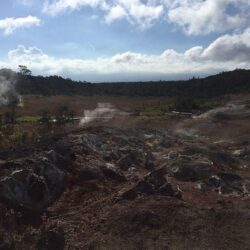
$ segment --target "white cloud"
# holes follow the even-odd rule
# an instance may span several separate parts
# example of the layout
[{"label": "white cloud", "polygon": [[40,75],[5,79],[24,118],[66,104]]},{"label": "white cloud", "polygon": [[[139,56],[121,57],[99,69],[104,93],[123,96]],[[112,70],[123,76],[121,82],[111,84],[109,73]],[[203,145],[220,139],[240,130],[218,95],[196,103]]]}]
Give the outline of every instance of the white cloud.
[{"label": "white cloud", "polygon": [[43,8],[43,12],[53,16],[68,11],[78,10],[82,7],[92,7],[92,8],[96,7],[100,7],[104,9],[106,9],[108,5],[107,4],[105,0],[54,0],[52,1],[46,1]]},{"label": "white cloud", "polygon": [[20,45],[14,50],[9,51],[8,56],[9,60],[13,62],[18,61],[26,62],[30,64],[30,63],[40,61],[44,61],[48,59],[48,56],[43,53],[43,51],[38,48],[34,47],[31,47],[27,49],[22,45]]},{"label": "white cloud", "polygon": [[244,32],[240,34],[230,35],[225,35],[217,39],[206,48],[202,54],[203,58],[215,61],[220,61],[225,62],[231,60],[229,61],[244,62],[250,62],[250,28],[249,28],[244,31]]},{"label": "white cloud", "polygon": [[146,55],[145,55],[138,53],[128,52],[123,53],[114,55],[111,59],[111,62],[116,64],[117,63],[143,63],[141,64],[149,63],[151,62],[151,58]]},{"label": "white cloud", "polygon": [[184,55],[194,61],[197,61],[201,59],[201,56],[203,51],[203,47],[201,46],[196,46],[188,50],[184,53]]},{"label": "white cloud", "polygon": [[250,0],[108,0],[47,0],[44,5],[43,12],[53,16],[64,12],[78,10],[84,7],[99,8],[103,12],[105,22],[109,24],[117,20],[124,19],[126,20],[139,29],[144,30],[150,28],[157,20],[162,19],[181,27],[186,34],[193,35],[208,34],[214,32],[223,32],[230,30],[241,29],[249,25],[250,15]]},{"label": "white cloud", "polygon": [[121,19],[125,17],[126,18],[128,18],[128,16],[126,12],[122,6],[118,5],[113,7],[108,11],[110,12],[106,15],[105,19],[106,23],[110,24],[111,23],[115,20]]},{"label": "white cloud", "polygon": [[164,8],[163,5],[158,5],[151,3],[142,3],[141,1],[137,0],[117,0],[115,1],[117,5],[111,8],[108,13],[106,17],[110,23],[110,20],[113,21],[124,17],[128,19],[130,23],[131,23],[137,26],[138,28],[143,30],[148,28],[151,27],[154,22],[154,21],[159,19],[163,13]]},{"label": "white cloud", "polygon": [[13,33],[16,29],[23,28],[25,28],[33,26],[39,26],[41,22],[37,17],[33,16],[26,16],[28,17],[14,18],[8,18],[0,20],[0,30],[4,30],[3,31],[5,35],[9,35]]},{"label": "white cloud", "polygon": [[143,4],[141,0],[114,0],[110,1],[104,0],[56,0],[52,1],[46,1],[44,5],[43,12],[53,16],[63,13],[67,11],[71,11],[78,10],[83,7],[100,8],[104,13],[106,23],[110,24],[116,20],[126,18],[131,24],[135,25],[140,29],[146,29],[152,26],[155,20],[159,19],[163,13],[164,7],[162,4],[157,4],[153,1],[149,1]]},{"label": "white cloud", "polygon": [[35,47],[25,48],[22,44],[8,53],[8,62],[0,62],[1,65],[15,69],[20,64],[27,65],[34,73],[38,74],[53,75],[55,74],[77,78],[80,76],[89,75],[96,77],[99,75],[112,74],[134,75],[159,74],[195,74],[195,72],[202,72],[204,73],[219,70],[231,70],[237,68],[250,68],[250,28],[240,34],[221,36],[205,48],[198,46],[191,48],[184,53],[180,53],[169,48],[159,55],[149,55],[140,53],[128,52],[117,54],[111,57],[92,59],[78,59],[56,58],[50,56],[44,53],[41,49]]},{"label": "white cloud", "polygon": [[214,32],[223,32],[229,30],[240,28],[247,24],[249,20],[250,2],[249,0],[169,0],[167,5],[168,7],[168,15],[170,22],[174,23],[182,27],[185,32],[190,35],[208,34]]}]

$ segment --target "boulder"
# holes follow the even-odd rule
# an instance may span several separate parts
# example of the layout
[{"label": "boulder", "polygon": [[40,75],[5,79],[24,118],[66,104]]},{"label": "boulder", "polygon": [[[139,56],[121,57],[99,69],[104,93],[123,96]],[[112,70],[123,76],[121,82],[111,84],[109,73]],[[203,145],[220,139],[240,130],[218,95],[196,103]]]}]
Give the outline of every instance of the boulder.
[{"label": "boulder", "polygon": [[135,187],[134,190],[138,193],[146,195],[153,195],[155,192],[154,188],[152,184],[144,180],[140,181],[139,181]]},{"label": "boulder", "polygon": [[104,177],[103,173],[99,167],[87,167],[79,169],[78,174],[80,176],[78,176],[80,180],[84,181],[95,180],[102,180]]},{"label": "boulder", "polygon": [[212,173],[211,165],[209,164],[204,163],[200,163],[196,162],[198,163],[181,163],[184,165],[175,167],[172,170],[173,177],[180,181],[187,181],[195,182],[201,180],[207,179],[207,178],[211,177]]},{"label": "boulder", "polygon": [[120,158],[118,162],[118,164],[122,170],[127,171],[130,167],[137,166],[141,165],[143,163],[144,159],[141,153],[135,150],[129,152],[125,155]]},{"label": "boulder", "polygon": [[135,200],[137,197],[137,192],[133,189],[129,189],[131,190],[128,190],[123,193],[122,192],[121,198],[127,200]]},{"label": "boulder", "polygon": [[219,173],[218,176],[220,178],[224,181],[226,182],[230,182],[241,181],[242,179],[239,175],[230,173]]},{"label": "boulder", "polygon": [[72,153],[70,153],[64,156],[60,154],[53,150],[49,150],[51,151],[47,152],[47,157],[49,161],[62,170],[69,170],[72,164],[72,157],[74,160],[74,154]]},{"label": "boulder", "polygon": [[30,211],[41,212],[54,201],[63,190],[65,186],[65,178],[64,173],[52,165],[43,165],[43,164],[36,168],[37,172],[36,173],[32,170],[25,169],[21,170],[13,171],[12,174],[0,180],[0,200],[8,205],[17,209],[28,210]]},{"label": "boulder", "polygon": [[156,160],[154,156],[151,152],[147,152],[145,158],[145,168],[151,171],[153,171],[153,170],[155,166],[155,162]]},{"label": "boulder", "polygon": [[158,189],[163,185],[166,183],[166,179],[165,176],[167,172],[165,168],[164,167],[159,169],[158,169],[151,172],[144,177],[144,180],[149,183],[155,188],[153,189]]},{"label": "boulder", "polygon": [[57,142],[56,142],[53,148],[55,152],[61,155],[66,156],[70,154],[71,152],[72,146],[69,142],[68,140],[61,140]]},{"label": "boulder", "polygon": [[182,198],[180,192],[174,190],[171,184],[167,182],[165,178],[166,170],[165,168],[160,168],[160,169],[153,171],[145,176],[131,189],[123,193],[121,197],[125,199],[131,200],[135,199],[139,196],[148,196],[155,195],[170,196],[178,198]]},{"label": "boulder", "polygon": [[220,169],[228,169],[229,167],[233,167],[237,165],[238,165],[238,163],[236,159],[229,154],[225,152],[215,152],[211,151],[213,152],[208,152],[210,160],[216,165],[220,167]]},{"label": "boulder", "polygon": [[173,196],[177,195],[177,192],[174,191],[171,184],[167,183],[166,183],[159,188],[159,193],[164,196]]},{"label": "boulder", "polygon": [[102,172],[106,178],[113,180],[115,180],[121,182],[126,181],[126,178],[124,176],[117,172],[116,168],[112,165],[114,164],[107,164],[101,167]]},{"label": "boulder", "polygon": [[207,186],[213,189],[214,189],[222,194],[226,194],[239,193],[237,194],[243,193],[245,192],[244,187],[244,185],[241,177],[235,174],[229,173],[218,173],[220,174],[211,177],[206,184],[207,184]]}]

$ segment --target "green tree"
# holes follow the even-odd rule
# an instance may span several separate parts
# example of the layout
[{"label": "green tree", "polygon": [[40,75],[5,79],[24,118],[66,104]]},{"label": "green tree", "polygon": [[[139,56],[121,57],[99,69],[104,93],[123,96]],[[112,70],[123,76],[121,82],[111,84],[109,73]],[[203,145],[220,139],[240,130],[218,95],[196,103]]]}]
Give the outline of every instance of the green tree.
[{"label": "green tree", "polygon": [[19,67],[19,73],[22,75],[26,75],[24,76],[31,75],[32,74],[31,70],[28,69],[27,66],[21,65],[17,66]]},{"label": "green tree", "polygon": [[7,105],[9,109],[9,112],[8,112],[4,115],[9,118],[7,118],[8,123],[10,123],[14,124],[16,120],[16,110],[20,102],[20,100],[18,96],[17,97],[16,93],[9,93],[8,96],[8,105]]}]

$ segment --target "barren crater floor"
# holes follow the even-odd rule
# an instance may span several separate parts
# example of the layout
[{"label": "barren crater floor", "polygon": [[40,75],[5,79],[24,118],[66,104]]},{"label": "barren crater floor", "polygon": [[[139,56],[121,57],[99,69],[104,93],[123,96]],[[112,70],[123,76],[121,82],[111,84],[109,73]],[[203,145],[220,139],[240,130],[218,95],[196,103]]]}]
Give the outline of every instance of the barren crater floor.
[{"label": "barren crater floor", "polygon": [[233,249],[250,249],[250,148],[249,107],[245,106],[236,112],[234,108],[212,112],[200,117],[190,118],[164,129],[132,128],[120,128],[109,125],[82,128],[60,136],[41,141],[31,150],[15,151],[0,155],[0,183],[1,213],[0,222],[1,249]]}]

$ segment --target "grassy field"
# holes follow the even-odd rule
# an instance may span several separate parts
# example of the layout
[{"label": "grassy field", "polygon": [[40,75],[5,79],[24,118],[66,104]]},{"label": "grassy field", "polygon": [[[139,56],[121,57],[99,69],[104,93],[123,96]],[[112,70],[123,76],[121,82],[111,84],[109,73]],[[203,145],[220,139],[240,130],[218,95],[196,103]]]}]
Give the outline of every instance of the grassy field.
[{"label": "grassy field", "polygon": [[[91,126],[102,125],[121,127],[136,127],[159,128],[167,129],[175,126],[180,121],[191,116],[179,113],[173,113],[172,111],[177,109],[184,112],[194,108],[194,112],[200,113],[212,108],[223,105],[230,100],[235,101],[250,98],[247,96],[229,96],[221,98],[204,99],[200,100],[186,99],[181,100],[177,98],[159,97],[137,97],[115,96],[23,96],[23,105],[17,108],[16,113],[16,119],[15,124],[4,124],[4,122],[0,122],[0,147],[14,146],[24,143],[32,143],[38,138],[48,134],[66,131],[79,127],[79,121],[61,125],[55,124],[42,124],[39,122],[45,113],[49,115],[50,119],[54,119],[58,114],[59,110],[63,107],[67,107],[68,110],[74,114],[74,117],[83,117],[84,110],[93,110],[97,107],[98,103],[110,103],[120,112],[125,112],[129,115],[118,117],[113,117],[113,119],[103,124],[99,122],[91,123]],[[7,107],[0,107],[0,114],[3,118],[6,112],[11,110]]]},{"label": "grassy field", "polygon": [[24,107],[18,109],[18,115],[23,116],[32,116],[41,114],[44,111],[49,111],[54,115],[61,106],[66,106],[70,109],[74,111],[77,116],[83,115],[84,110],[89,109],[95,109],[98,103],[111,103],[118,109],[123,111],[132,112],[138,109],[142,109],[145,107],[149,107],[159,105],[167,105],[171,103],[172,99],[164,97],[158,98],[133,97],[109,96],[24,96],[23,101]]},{"label": "grassy field", "polygon": [[[17,110],[17,115],[32,120],[34,116],[38,117],[45,111],[49,111],[52,115],[57,113],[58,109],[63,106],[67,106],[71,110],[78,116],[82,116],[85,109],[95,109],[98,103],[110,103],[118,109],[122,111],[137,113],[139,112],[142,115],[154,116],[163,115],[167,112],[172,109],[173,103],[179,102],[179,98],[159,97],[139,97],[117,96],[23,96],[23,107],[19,107]],[[229,96],[221,98],[215,98],[207,100],[196,100],[197,104],[204,107],[209,109],[211,106],[215,106],[221,103],[225,102],[225,100],[239,98],[236,96]],[[7,108],[0,107],[0,113],[6,112]],[[193,99],[188,99],[189,101]]]}]

